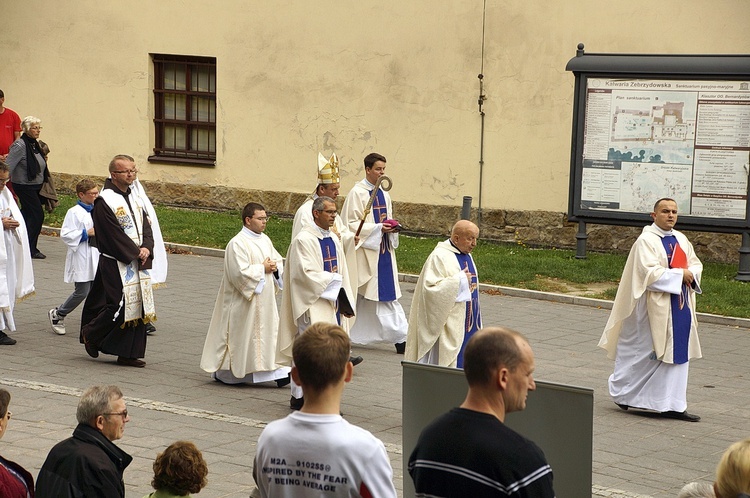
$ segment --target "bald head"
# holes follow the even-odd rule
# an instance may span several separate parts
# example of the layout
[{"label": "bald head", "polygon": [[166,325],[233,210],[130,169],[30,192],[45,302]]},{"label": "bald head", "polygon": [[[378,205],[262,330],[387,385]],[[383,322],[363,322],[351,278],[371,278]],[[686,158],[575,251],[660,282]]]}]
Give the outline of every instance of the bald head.
[{"label": "bald head", "polygon": [[479,229],[475,224],[467,220],[460,220],[455,223],[451,231],[451,240],[453,243],[461,252],[466,254],[471,253],[476,245],[479,234]]}]

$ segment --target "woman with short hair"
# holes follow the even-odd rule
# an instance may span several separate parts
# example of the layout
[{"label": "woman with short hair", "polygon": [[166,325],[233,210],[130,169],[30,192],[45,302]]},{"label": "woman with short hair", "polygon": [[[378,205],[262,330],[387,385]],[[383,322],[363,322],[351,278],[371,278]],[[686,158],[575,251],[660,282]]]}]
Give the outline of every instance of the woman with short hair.
[{"label": "woman with short hair", "polygon": [[27,116],[22,121],[23,134],[11,144],[6,162],[10,168],[13,189],[18,198],[21,212],[25,221],[30,245],[31,258],[43,259],[47,257],[38,250],[37,243],[44,219],[44,213],[39,193],[42,188],[47,168],[45,157],[38,141],[42,128],[40,119],[33,116]]},{"label": "woman with short hair", "polygon": [[188,441],[177,441],[169,446],[163,453],[159,454],[153,464],[154,475],[152,485],[156,491],[143,498],[161,498],[190,497],[190,493],[198,493],[207,483],[206,477],[208,472],[207,465],[201,453],[193,443]]}]

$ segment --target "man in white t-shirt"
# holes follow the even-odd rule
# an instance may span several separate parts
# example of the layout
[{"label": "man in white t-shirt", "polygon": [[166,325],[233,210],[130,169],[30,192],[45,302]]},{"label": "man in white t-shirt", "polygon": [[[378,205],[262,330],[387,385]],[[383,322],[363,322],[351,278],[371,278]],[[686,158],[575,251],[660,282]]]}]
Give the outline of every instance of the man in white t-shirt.
[{"label": "man in white t-shirt", "polygon": [[305,393],[305,402],[300,411],[293,412],[285,418],[269,423],[259,438],[254,463],[253,476],[258,488],[251,496],[292,498],[307,497],[396,497],[391,465],[383,443],[367,431],[347,422],[340,416],[340,404],[345,383],[351,380],[354,367],[349,360],[350,342],[348,335],[340,326],[323,322],[313,324],[294,340],[293,351],[294,364],[291,374],[295,382],[302,386]]}]

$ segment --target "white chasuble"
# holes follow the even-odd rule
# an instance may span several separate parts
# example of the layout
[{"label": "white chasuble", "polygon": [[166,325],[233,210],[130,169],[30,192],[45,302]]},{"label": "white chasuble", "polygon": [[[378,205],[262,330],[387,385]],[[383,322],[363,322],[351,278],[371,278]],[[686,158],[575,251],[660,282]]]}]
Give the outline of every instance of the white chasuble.
[{"label": "white chasuble", "polygon": [[[275,296],[279,290],[284,269],[282,257],[275,249],[270,239],[264,234],[257,234],[244,227],[227,245],[224,260],[224,272],[205,342],[200,367],[207,372],[230,371],[232,376],[240,381],[259,382],[285,377],[290,370],[276,362],[277,339],[279,319]],[[267,257],[277,263],[277,277],[272,273],[266,273],[263,263]],[[257,375],[247,378],[250,373],[275,372],[271,376]]]}]

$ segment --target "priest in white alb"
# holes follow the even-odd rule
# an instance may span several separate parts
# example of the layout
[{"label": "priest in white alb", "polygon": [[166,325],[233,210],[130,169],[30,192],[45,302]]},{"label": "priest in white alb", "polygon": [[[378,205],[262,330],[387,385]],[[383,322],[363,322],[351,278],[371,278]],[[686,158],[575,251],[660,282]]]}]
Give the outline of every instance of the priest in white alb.
[{"label": "priest in white alb", "polygon": [[28,239],[26,228],[23,217],[10,191],[6,186],[10,178],[9,166],[0,160],[0,216],[2,224],[3,243],[0,243],[0,266],[3,270],[0,276],[0,345],[13,345],[17,342],[4,331],[15,332],[16,328],[13,313],[16,302],[21,300],[35,293],[33,271]]},{"label": "priest in white alb", "polygon": [[692,245],[682,233],[673,229],[678,217],[677,203],[672,199],[664,198],[657,201],[651,214],[654,224],[645,227],[631,249],[621,279],[612,310],[599,344],[615,362],[614,372],[609,378],[609,391],[615,403],[624,410],[631,408],[653,410],[663,417],[694,422],[700,421],[700,417],[687,412],[687,389],[689,360],[702,357],[698,336],[695,309],[695,294],[701,292],[700,285],[702,264],[695,254]]},{"label": "priest in white alb", "polygon": [[[278,350],[281,358],[290,366],[292,359],[292,347],[296,336],[302,333],[313,323],[324,322],[342,325],[348,320],[353,320],[355,312],[354,294],[350,286],[346,259],[342,257],[343,251],[340,240],[330,230],[334,223],[337,212],[336,205],[330,197],[318,197],[313,203],[311,209],[315,224],[304,228],[291,243],[288,249],[280,318]],[[290,405],[291,409],[300,409],[304,403],[302,388],[292,380]]]},{"label": "priest in white alb", "polygon": [[[296,211],[293,221],[291,240],[294,240],[303,228],[315,225],[312,213],[313,201],[319,197],[329,197],[335,202],[339,194],[340,185],[339,160],[335,152],[327,160],[322,154],[318,152],[317,181],[317,186],[315,190]],[[356,262],[356,246],[360,240],[349,229],[341,216],[336,216],[330,230],[341,242],[343,252],[340,256],[350,262]],[[350,288],[355,290],[357,286],[357,279],[356,264],[347,264]],[[362,356],[351,356],[350,360],[356,366],[363,361]],[[343,320],[342,327],[349,333],[349,320]]]},{"label": "priest in white alb", "polygon": [[[401,296],[395,251],[399,243],[398,233],[402,227],[393,217],[393,210],[390,195],[382,188],[376,188],[379,178],[385,175],[386,158],[379,153],[371,153],[364,158],[365,178],[355,184],[347,196],[342,208],[342,217],[352,232],[356,233],[361,225],[360,242],[356,250],[357,284],[357,304],[358,318],[350,332],[352,342],[358,344],[387,343],[395,344],[397,353],[404,353],[407,330],[407,322],[403,309],[398,300]],[[369,213],[366,208],[374,192],[374,197]]]},{"label": "priest in white alb", "polygon": [[477,270],[471,253],[475,246],[479,235],[479,227],[467,220],[460,220],[452,228],[450,238],[439,243],[426,260],[416,285],[409,316],[409,324],[405,356],[405,360],[444,366],[463,368],[463,351],[467,342],[482,325],[479,303]]},{"label": "priest in white alb", "polygon": [[280,387],[288,384],[290,368],[276,362],[279,317],[276,302],[276,294],[282,287],[283,264],[281,255],[276,251],[270,238],[264,233],[268,218],[264,207],[258,203],[250,202],[242,210],[243,229],[227,244],[224,261],[224,273],[206,338],[200,365],[203,370],[212,373],[212,379],[228,384],[274,382]]}]

